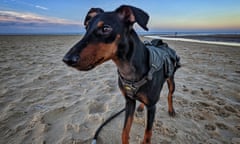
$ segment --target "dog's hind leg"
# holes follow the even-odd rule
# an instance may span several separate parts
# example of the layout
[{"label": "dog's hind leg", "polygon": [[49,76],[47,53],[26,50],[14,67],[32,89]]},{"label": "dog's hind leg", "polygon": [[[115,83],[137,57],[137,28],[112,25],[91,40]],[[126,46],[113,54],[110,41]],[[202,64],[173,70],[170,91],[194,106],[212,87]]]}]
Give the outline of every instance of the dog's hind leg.
[{"label": "dog's hind leg", "polygon": [[168,112],[170,116],[175,116],[175,111],[173,107],[173,101],[172,100],[173,94],[175,90],[175,85],[174,76],[172,76],[168,78],[167,81],[169,91],[168,94]]}]

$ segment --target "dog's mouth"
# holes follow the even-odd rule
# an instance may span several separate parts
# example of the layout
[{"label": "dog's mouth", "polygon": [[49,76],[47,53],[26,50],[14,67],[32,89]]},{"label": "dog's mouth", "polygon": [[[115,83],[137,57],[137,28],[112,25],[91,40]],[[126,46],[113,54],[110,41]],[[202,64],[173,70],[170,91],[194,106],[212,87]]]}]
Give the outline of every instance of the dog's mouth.
[{"label": "dog's mouth", "polygon": [[76,66],[75,68],[81,71],[88,71],[94,68],[98,65],[104,62],[104,57],[101,58],[95,62],[86,66]]}]

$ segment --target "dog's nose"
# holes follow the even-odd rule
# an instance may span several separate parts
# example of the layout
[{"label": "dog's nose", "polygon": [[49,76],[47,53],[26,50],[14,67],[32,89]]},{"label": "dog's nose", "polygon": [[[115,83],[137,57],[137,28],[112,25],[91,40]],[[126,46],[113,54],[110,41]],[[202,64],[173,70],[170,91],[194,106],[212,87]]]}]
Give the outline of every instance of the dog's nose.
[{"label": "dog's nose", "polygon": [[63,61],[65,63],[70,66],[75,66],[78,62],[79,58],[80,57],[76,55],[74,56],[64,56]]}]

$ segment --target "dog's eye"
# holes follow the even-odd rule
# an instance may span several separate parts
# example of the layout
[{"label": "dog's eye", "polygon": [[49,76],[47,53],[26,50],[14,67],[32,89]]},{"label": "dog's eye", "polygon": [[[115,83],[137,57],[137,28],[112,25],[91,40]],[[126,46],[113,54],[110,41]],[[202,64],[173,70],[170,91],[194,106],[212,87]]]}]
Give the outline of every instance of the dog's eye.
[{"label": "dog's eye", "polygon": [[108,25],[104,25],[101,30],[102,34],[108,34],[112,32],[112,27]]}]

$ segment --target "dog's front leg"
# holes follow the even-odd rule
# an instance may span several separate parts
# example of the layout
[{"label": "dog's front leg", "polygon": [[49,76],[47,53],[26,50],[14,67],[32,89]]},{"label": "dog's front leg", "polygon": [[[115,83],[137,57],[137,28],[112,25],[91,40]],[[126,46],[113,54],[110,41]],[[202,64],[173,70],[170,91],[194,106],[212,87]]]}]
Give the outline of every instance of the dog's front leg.
[{"label": "dog's front leg", "polygon": [[134,114],[136,103],[136,101],[131,99],[127,97],[126,98],[126,109],[125,118],[124,125],[122,133],[122,144],[129,144],[129,135],[131,127],[133,120]]},{"label": "dog's front leg", "polygon": [[147,126],[145,130],[145,133],[144,138],[142,144],[151,144],[152,129],[155,116],[156,106],[154,105],[155,106],[147,107]]}]

